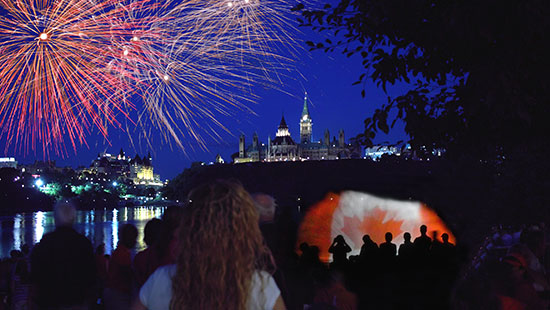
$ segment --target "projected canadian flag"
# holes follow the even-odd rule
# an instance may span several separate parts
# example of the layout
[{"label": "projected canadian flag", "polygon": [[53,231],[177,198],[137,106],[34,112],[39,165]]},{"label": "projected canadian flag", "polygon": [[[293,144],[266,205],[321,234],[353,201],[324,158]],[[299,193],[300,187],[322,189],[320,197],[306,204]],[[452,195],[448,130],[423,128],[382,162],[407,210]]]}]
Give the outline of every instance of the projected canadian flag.
[{"label": "projected canadian flag", "polygon": [[366,234],[370,235],[371,239],[378,244],[384,242],[384,234],[390,231],[393,235],[393,242],[399,246],[403,241],[403,233],[408,232],[412,235],[412,239],[420,235],[419,229],[421,225],[427,225],[430,238],[435,230],[439,236],[444,233],[448,233],[450,242],[455,243],[455,238],[443,221],[434,211],[421,202],[411,201],[402,201],[377,197],[366,193],[347,191],[340,194],[329,193],[324,200],[312,206],[306,215],[299,229],[297,246],[304,242],[319,247],[321,260],[330,262],[331,258],[328,250],[334,238],[341,233],[352,249],[351,255],[358,255],[362,244],[362,237]]}]

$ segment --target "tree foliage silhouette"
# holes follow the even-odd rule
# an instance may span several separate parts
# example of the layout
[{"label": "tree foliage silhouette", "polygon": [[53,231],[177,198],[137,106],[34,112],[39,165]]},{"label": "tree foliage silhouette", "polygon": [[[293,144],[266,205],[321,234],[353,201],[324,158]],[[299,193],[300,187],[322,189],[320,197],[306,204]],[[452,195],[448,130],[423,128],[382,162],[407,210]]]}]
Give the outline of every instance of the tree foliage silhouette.
[{"label": "tree foliage silhouette", "polygon": [[302,16],[299,20],[302,26],[329,33],[334,40],[328,39],[322,42],[307,42],[311,50],[340,51],[348,57],[359,54],[365,70],[354,84],[364,84],[369,78],[386,91],[387,86],[399,82],[409,83],[412,88],[405,93],[391,97],[365,121],[365,133],[359,136],[364,144],[370,144],[377,131],[388,132],[398,119],[403,119],[412,147],[430,146],[444,147],[452,154],[476,152],[475,156],[490,159],[529,149],[548,149],[545,135],[550,132],[549,111],[549,75],[548,37],[550,20],[545,17],[550,8],[550,2],[539,0],[524,1],[420,0],[341,0],[335,7],[328,4],[321,8],[313,8],[303,4],[296,5],[292,10],[301,12]]}]

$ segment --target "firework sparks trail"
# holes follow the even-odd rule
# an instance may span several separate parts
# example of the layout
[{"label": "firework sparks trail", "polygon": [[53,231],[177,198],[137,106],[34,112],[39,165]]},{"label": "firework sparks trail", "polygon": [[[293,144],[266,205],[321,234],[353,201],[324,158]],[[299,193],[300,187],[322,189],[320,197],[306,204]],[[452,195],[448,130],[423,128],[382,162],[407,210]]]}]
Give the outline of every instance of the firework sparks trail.
[{"label": "firework sparks trail", "polygon": [[66,153],[65,139],[76,152],[77,145],[86,145],[86,136],[96,129],[108,140],[108,128],[113,127],[124,131],[123,123],[131,123],[144,132],[150,127],[157,129],[166,140],[172,140],[183,149],[185,139],[191,138],[202,143],[201,132],[216,137],[219,130],[227,130],[216,117],[220,115],[231,115],[231,110],[248,110],[247,104],[255,99],[250,89],[257,83],[268,84],[278,80],[278,69],[291,61],[281,51],[287,47],[292,50],[292,36],[286,29],[291,28],[283,13],[289,6],[284,0],[245,0],[231,1],[191,0],[179,2],[150,0],[0,0],[0,138],[6,139],[6,151],[11,146],[29,151],[41,145],[45,154],[52,150],[59,154]]}]

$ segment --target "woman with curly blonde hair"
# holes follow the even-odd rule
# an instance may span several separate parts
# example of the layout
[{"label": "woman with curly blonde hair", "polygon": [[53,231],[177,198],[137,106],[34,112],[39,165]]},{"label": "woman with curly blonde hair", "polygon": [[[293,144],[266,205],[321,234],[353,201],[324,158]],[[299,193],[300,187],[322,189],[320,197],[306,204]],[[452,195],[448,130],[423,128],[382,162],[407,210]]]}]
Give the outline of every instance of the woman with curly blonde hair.
[{"label": "woman with curly blonde hair", "polygon": [[249,194],[239,183],[228,181],[216,181],[196,188],[189,194],[189,204],[185,210],[178,233],[180,253],[176,264],[159,268],[149,278],[140,291],[139,301],[133,309],[168,310],[207,309],[247,310],[258,309],[285,309],[279,290],[270,274],[274,267],[271,255],[264,243],[258,224],[259,215]]}]

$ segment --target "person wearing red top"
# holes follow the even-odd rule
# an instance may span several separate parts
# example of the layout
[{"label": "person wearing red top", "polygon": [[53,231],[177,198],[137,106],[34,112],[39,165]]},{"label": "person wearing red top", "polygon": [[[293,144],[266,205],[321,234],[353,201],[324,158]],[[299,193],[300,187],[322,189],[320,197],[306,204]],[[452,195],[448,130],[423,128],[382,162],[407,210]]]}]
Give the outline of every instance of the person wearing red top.
[{"label": "person wearing red top", "polygon": [[131,251],[135,246],[138,233],[137,229],[134,225],[126,224],[121,227],[118,246],[112,254],[109,262],[108,277],[106,288],[104,292],[104,300],[106,310],[124,310],[130,308],[132,288],[133,279],[132,264],[132,255]]},{"label": "person wearing red top", "polygon": [[355,294],[347,290],[343,283],[344,281],[343,276],[340,272],[333,270],[330,275],[330,283],[325,287],[318,290],[314,298],[314,305],[319,307],[323,306],[328,307],[332,306],[333,309],[344,310],[357,310],[358,301]]}]

